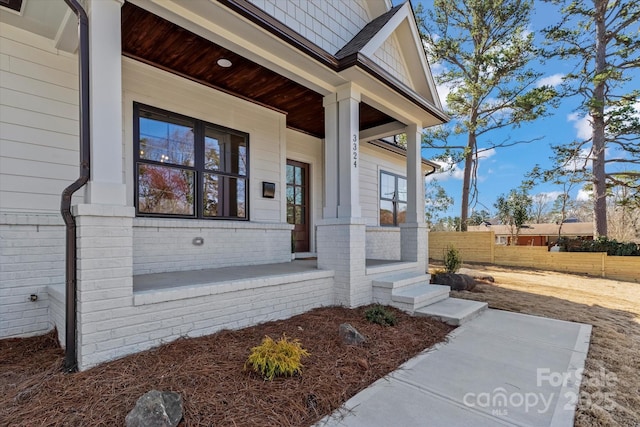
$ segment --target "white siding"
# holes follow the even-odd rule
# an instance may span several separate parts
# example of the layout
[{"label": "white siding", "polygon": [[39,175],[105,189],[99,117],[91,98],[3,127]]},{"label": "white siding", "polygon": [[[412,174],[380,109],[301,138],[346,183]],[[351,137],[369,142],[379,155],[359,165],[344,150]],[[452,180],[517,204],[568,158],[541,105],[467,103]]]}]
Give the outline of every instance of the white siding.
[{"label": "white siding", "polygon": [[406,63],[401,52],[399,43],[395,34],[392,34],[375,52],[372,59],[378,64],[407,86],[413,88],[406,65]]},{"label": "white siding", "polygon": [[334,54],[355,36],[372,18],[369,13],[365,0],[350,0],[346,1],[326,0],[248,0],[264,11],[328,52]]},{"label": "white siding", "polygon": [[[0,212],[58,212],[61,191],[78,177],[78,90],[77,57],[53,49],[51,41],[0,22]],[[74,202],[82,200],[77,197]]]},{"label": "white siding", "polygon": [[385,171],[404,176],[406,177],[406,157],[381,149],[374,147],[369,144],[362,144],[360,148],[360,200],[362,212],[362,216],[366,219],[367,226],[379,226],[379,183],[380,171]]},{"label": "white siding", "polygon": [[[281,222],[281,209],[280,204],[284,179],[281,172],[281,154],[284,150],[285,126],[285,115],[265,108],[132,60],[123,58],[124,124],[125,181],[127,185],[129,203],[133,207],[133,101],[139,102],[241,131],[249,134],[249,151],[250,179],[249,198],[250,220],[261,222]],[[275,199],[262,198],[262,181],[281,183],[276,188]]]},{"label": "white siding", "polygon": [[323,197],[323,175],[324,171],[323,154],[323,141],[317,138],[291,130],[287,130],[287,159],[308,163],[310,166],[310,176],[311,180],[310,189],[310,201],[311,205],[310,226],[310,251],[315,252],[315,226],[318,220],[322,219]]}]

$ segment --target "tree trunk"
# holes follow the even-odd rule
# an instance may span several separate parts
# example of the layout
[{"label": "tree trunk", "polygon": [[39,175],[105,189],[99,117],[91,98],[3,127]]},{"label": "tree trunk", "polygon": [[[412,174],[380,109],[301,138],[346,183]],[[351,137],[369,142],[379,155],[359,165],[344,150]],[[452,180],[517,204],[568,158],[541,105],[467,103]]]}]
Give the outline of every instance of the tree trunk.
[{"label": "tree trunk", "polygon": [[598,78],[606,69],[606,37],[605,16],[607,4],[607,0],[595,0],[595,17],[594,15],[596,34],[595,74],[596,78],[593,96],[590,107],[590,114],[592,122],[592,136],[593,150],[592,157],[594,209],[594,237],[607,236],[606,188],[605,161],[605,119],[604,115],[605,95],[605,85],[603,80]]},{"label": "tree trunk", "polygon": [[471,175],[476,147],[476,136],[474,131],[469,131],[468,137],[467,152],[465,156],[465,162],[463,182],[461,208],[461,213],[460,217],[461,221],[461,231],[467,231],[468,223],[469,202],[469,198],[471,182]]}]

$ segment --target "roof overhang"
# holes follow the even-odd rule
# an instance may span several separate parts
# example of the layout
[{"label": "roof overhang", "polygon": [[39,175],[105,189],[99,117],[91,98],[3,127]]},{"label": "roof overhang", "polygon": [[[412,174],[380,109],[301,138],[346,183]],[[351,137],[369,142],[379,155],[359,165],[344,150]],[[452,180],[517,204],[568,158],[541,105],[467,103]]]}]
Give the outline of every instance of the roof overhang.
[{"label": "roof overhang", "polygon": [[[375,63],[362,54],[354,55],[341,59],[322,49],[246,0],[222,0],[202,2],[188,2],[172,0],[129,0],[133,3],[196,34],[243,56],[250,60],[308,88],[323,96],[334,92],[345,83],[352,82],[362,88],[362,99],[395,120],[407,124],[411,122],[426,127],[445,122],[449,119],[439,106],[405,86]],[[411,6],[407,4],[400,8],[407,14]]]}]

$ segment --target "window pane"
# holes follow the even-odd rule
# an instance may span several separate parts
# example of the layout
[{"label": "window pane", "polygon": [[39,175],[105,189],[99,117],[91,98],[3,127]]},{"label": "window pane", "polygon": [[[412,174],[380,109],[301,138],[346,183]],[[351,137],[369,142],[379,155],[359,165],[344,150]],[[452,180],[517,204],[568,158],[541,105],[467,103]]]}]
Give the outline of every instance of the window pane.
[{"label": "window pane", "polygon": [[209,128],[205,128],[205,134],[204,161],[204,165],[205,169],[212,170],[220,170],[222,165],[220,156],[221,154],[220,143],[221,137],[220,133],[216,132]]},{"label": "window pane", "polygon": [[194,123],[141,110],[139,122],[140,135],[139,148],[140,158],[149,160],[186,166],[194,166]]},{"label": "window pane", "polygon": [[397,199],[400,201],[406,202],[407,200],[407,180],[403,178],[398,177],[397,179],[398,183],[398,192]]},{"label": "window pane", "polygon": [[397,224],[405,223],[406,222],[406,218],[407,204],[405,203],[397,203]]},{"label": "window pane", "polygon": [[296,187],[295,202],[295,204],[300,205],[304,204],[304,187]]},{"label": "window pane", "polygon": [[203,215],[206,217],[210,217],[221,216],[219,198],[219,179],[218,175],[205,173],[203,176]]},{"label": "window pane", "polygon": [[298,185],[303,185],[303,178],[302,169],[299,167],[295,167],[295,184]]},{"label": "window pane", "polygon": [[293,205],[288,205],[287,208],[287,223],[292,224],[294,224],[294,209]]},{"label": "window pane", "polygon": [[230,158],[229,165],[227,172],[245,176],[247,175],[247,150],[245,138],[237,135],[231,135],[230,153]]},{"label": "window pane", "polygon": [[295,206],[295,224],[305,224],[305,207]]},{"label": "window pane", "polygon": [[393,202],[381,200],[380,203],[380,225],[394,225],[393,214]]},{"label": "window pane", "polygon": [[295,187],[291,186],[288,185],[286,189],[287,204],[294,204],[294,191]]},{"label": "window pane", "polygon": [[224,199],[224,216],[230,217],[245,218],[246,216],[246,203],[245,184],[245,180],[241,178],[224,177],[224,188],[222,192]]},{"label": "window pane", "polygon": [[229,216],[232,216],[240,218],[246,218],[246,180],[239,178],[229,178],[230,187],[235,187],[235,198],[232,197],[229,202],[231,207]]},{"label": "window pane", "polygon": [[381,173],[380,186],[380,197],[387,199],[393,199],[395,195],[395,177],[389,174]]},{"label": "window pane", "polygon": [[150,213],[184,215],[194,215],[194,172],[180,169],[156,165],[138,164],[138,211],[144,213]]}]

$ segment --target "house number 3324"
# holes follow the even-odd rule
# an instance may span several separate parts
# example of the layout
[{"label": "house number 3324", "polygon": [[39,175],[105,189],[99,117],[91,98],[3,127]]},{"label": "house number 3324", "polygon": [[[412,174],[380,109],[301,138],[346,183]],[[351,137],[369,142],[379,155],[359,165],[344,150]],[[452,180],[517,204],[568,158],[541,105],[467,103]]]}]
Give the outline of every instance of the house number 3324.
[{"label": "house number 3324", "polygon": [[352,152],[353,166],[357,168],[358,154],[358,140],[356,135],[354,134],[352,137]]}]

